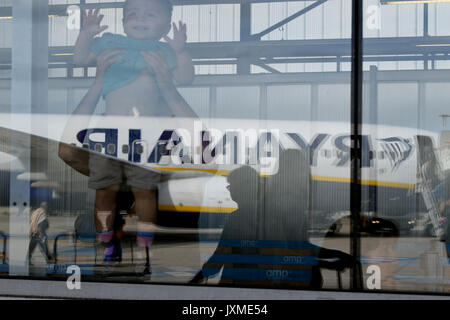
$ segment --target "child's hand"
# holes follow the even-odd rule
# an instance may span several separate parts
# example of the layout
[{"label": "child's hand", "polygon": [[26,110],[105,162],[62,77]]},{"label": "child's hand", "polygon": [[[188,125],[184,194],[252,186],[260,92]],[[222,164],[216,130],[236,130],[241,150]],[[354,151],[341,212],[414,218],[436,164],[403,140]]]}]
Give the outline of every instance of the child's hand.
[{"label": "child's hand", "polygon": [[146,61],[153,69],[155,73],[155,77],[158,84],[161,90],[167,87],[167,85],[173,85],[172,78],[172,74],[164,56],[162,52],[156,51],[140,51]]},{"label": "child's hand", "polygon": [[83,32],[90,36],[90,37],[94,37],[94,36],[108,28],[108,26],[100,26],[100,24],[104,16],[105,15],[99,15],[99,10],[101,9],[96,8],[98,9],[93,9],[84,11],[84,10],[81,11],[82,15],[82,25],[81,32]]},{"label": "child's hand", "polygon": [[186,29],[186,24],[185,24],[180,21],[179,22],[179,27],[177,28],[176,24],[172,22],[173,28],[173,39],[168,38],[170,37],[165,36],[163,37],[176,53],[178,53],[182,52],[185,48],[186,40],[187,40]]},{"label": "child's hand", "polygon": [[109,49],[111,50],[106,50],[100,54],[97,58],[97,63],[96,76],[97,80],[99,80],[103,79],[104,75],[104,74],[109,67],[113,64],[121,60],[122,58],[119,54],[124,52],[125,50],[117,50]]}]

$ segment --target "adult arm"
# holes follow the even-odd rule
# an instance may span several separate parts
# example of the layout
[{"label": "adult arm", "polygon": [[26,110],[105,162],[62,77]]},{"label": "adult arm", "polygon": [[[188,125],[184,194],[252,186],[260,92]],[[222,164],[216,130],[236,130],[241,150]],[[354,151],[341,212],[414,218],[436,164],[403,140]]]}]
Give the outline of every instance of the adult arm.
[{"label": "adult arm", "polygon": [[155,72],[155,76],[160,92],[168,107],[171,113],[172,117],[193,117],[197,118],[197,114],[193,110],[179,93],[172,80],[172,75],[165,59],[161,52],[147,51],[142,51],[141,53],[146,61],[150,64]]},{"label": "adult arm", "polygon": [[[116,55],[122,52],[121,50],[108,50],[99,55],[97,62],[97,72],[96,77],[92,85],[72,114],[68,120],[61,139],[62,142],[66,141],[70,141],[73,137],[74,132],[81,127],[86,127],[90,120],[88,116],[94,112],[101,95],[103,86],[104,74],[108,67],[122,58]],[[77,171],[85,175],[89,175],[88,160],[88,153],[85,149],[83,153],[77,148],[64,143],[59,143],[58,154],[61,159]]]},{"label": "adult arm", "polygon": [[94,37],[98,34],[105,30],[109,26],[100,26],[100,24],[104,16],[105,15],[99,15],[99,9],[82,11],[82,26],[79,35],[75,44],[74,50],[73,63],[80,66],[87,66],[95,62],[96,59],[95,54],[90,51],[91,46],[94,41]]}]

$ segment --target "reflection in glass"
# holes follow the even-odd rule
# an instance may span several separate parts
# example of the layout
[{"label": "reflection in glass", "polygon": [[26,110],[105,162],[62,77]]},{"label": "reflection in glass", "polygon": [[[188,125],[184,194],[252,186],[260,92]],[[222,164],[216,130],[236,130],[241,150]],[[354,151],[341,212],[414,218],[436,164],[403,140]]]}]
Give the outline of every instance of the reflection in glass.
[{"label": "reflection in glass", "polygon": [[[73,264],[80,266],[83,276],[111,281],[178,283],[198,282],[208,279],[208,284],[285,288],[350,288],[350,268],[361,262],[349,257],[350,109],[350,32],[351,8],[347,0],[324,1],[223,4],[168,5],[167,1],[128,0],[124,2],[103,3],[100,10],[95,3],[79,4],[80,30],[61,27],[68,18],[59,12],[64,6],[42,1],[17,9],[47,11],[29,24],[49,36],[48,54],[28,57],[37,69],[24,62],[10,67],[29,75],[35,70],[45,70],[37,78],[31,77],[25,82],[28,92],[41,92],[40,103],[33,105],[31,93],[23,111],[18,103],[8,103],[16,121],[2,123],[2,138],[9,140],[5,152],[12,155],[6,172],[11,183],[7,219],[0,229],[8,245],[3,272],[13,275],[11,254],[27,267],[21,274],[49,278],[66,277],[66,269]],[[379,149],[373,149],[376,139],[363,139],[365,151],[364,165],[370,167],[373,157],[383,157],[386,171],[409,151],[409,141],[382,139]],[[48,203],[46,236],[47,244],[28,232],[28,221],[8,226],[15,218],[14,203],[25,206],[30,214],[44,201]],[[373,208],[374,183],[370,177],[364,205],[374,211],[390,203]],[[15,74],[10,84],[0,88],[0,97],[24,82]],[[18,228],[27,225],[22,242],[11,236]],[[379,236],[381,242],[396,232],[386,232]],[[5,47],[20,48],[26,41],[16,43]],[[375,254],[387,254],[374,244]],[[32,249],[40,244],[44,255]],[[403,103],[407,106],[415,99],[411,97]],[[18,192],[28,200],[18,201]],[[28,260],[25,251],[34,252]],[[14,99],[22,95],[13,90]]]},{"label": "reflection in glass", "polygon": [[311,177],[309,161],[305,154],[298,150],[286,150],[280,154],[278,172],[266,178],[260,178],[257,172],[248,165],[235,170],[227,177],[231,197],[238,203],[238,208],[227,221],[217,247],[212,255],[190,283],[195,283],[213,276],[222,270],[219,284],[230,284],[240,286],[287,287],[322,288],[323,282],[320,267],[339,271],[352,267],[355,262],[351,256],[339,251],[322,248],[311,243],[308,236],[308,220],[307,215],[309,207]]},{"label": "reflection in glass", "polygon": [[[445,121],[448,107],[444,104],[446,93],[444,89],[448,77],[446,59],[434,59],[448,50],[442,44],[448,40],[440,36],[449,32],[448,23],[438,22],[440,14],[450,9],[447,3],[438,4],[416,3],[405,1],[396,3],[365,1],[363,7],[378,17],[378,24],[366,24],[364,32],[364,108],[363,137],[368,140],[368,148],[363,151],[369,165],[362,170],[362,182],[365,199],[362,204],[363,215],[361,241],[363,271],[372,266],[378,266],[380,280],[375,289],[440,292],[448,292],[448,256],[446,251],[448,239],[448,175],[445,157],[447,131]],[[370,278],[373,273],[369,272],[365,274],[366,289],[373,289]],[[390,43],[386,36],[395,37],[395,43]]]}]

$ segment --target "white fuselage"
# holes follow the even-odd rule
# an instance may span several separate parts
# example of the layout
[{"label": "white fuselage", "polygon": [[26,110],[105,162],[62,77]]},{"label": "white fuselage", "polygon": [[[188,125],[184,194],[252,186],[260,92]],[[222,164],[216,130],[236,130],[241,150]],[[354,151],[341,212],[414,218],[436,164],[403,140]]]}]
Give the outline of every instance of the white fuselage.
[{"label": "white fuselage", "polygon": [[[313,180],[328,182],[350,182],[350,123],[227,119],[183,119],[148,117],[100,116],[74,116],[47,114],[2,114],[0,118],[1,127],[79,146],[85,146],[109,156],[147,168],[165,173],[178,173],[160,185],[159,208],[192,211],[196,210],[230,212],[237,208],[226,189],[226,176],[231,170],[246,164],[253,166],[264,176],[277,173],[277,157],[280,150],[293,148],[309,151]],[[415,135],[429,135],[436,144],[439,134],[410,128],[364,124],[362,134],[362,185],[369,185],[411,189],[416,185],[417,161]]]}]

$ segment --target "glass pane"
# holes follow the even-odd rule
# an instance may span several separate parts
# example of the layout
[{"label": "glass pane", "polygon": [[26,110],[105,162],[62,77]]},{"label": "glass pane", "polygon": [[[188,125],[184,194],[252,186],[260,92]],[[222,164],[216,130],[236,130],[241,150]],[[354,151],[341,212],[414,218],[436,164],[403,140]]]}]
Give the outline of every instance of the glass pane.
[{"label": "glass pane", "polygon": [[445,121],[448,114],[447,95],[448,78],[447,69],[447,39],[443,37],[450,32],[450,25],[440,17],[450,10],[449,3],[419,3],[407,0],[394,2],[386,1],[364,1],[364,12],[369,12],[364,24],[364,75],[362,188],[363,196],[361,230],[361,258],[365,289],[441,293],[448,292],[448,281],[447,228],[449,189],[447,173],[448,130]]},{"label": "glass pane", "polygon": [[[8,247],[3,272],[7,275],[33,276],[47,279],[64,278],[79,268],[82,275],[90,280],[154,283],[190,283],[279,288],[351,289],[350,268],[354,267],[349,240],[351,1],[261,1],[225,4],[213,0],[210,4],[169,5],[168,1],[55,1],[18,1],[6,5],[16,15],[12,21],[0,19],[1,70],[12,74],[11,81],[0,79],[0,108],[13,120],[2,122],[1,132],[7,166],[1,173],[6,214],[0,213],[1,229]],[[409,93],[416,88],[407,81],[399,88],[379,88],[391,92],[407,92],[401,106],[407,109],[415,98]],[[25,28],[34,29],[32,34],[9,41],[2,37],[24,33]],[[173,27],[170,23],[180,21],[186,24]],[[101,6],[100,11],[84,11]],[[12,51],[15,57],[4,55]]]}]

